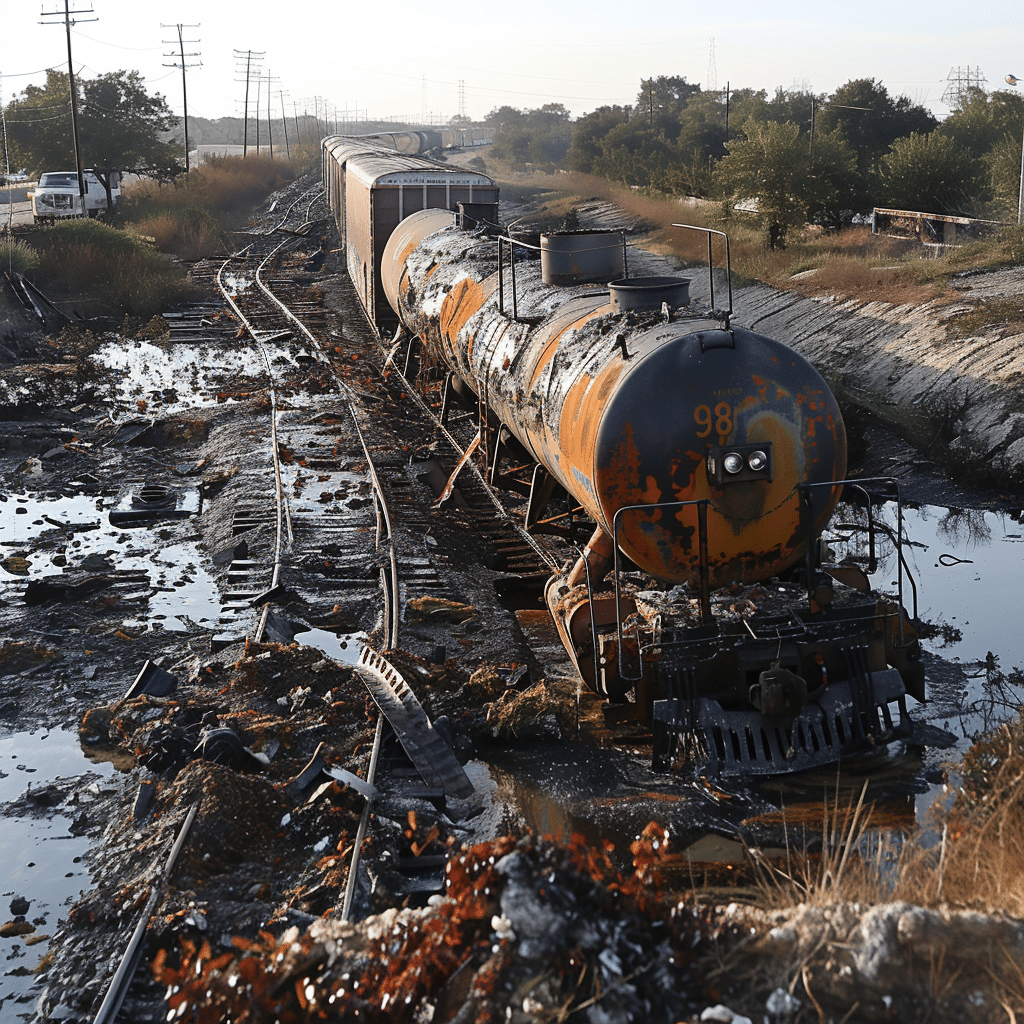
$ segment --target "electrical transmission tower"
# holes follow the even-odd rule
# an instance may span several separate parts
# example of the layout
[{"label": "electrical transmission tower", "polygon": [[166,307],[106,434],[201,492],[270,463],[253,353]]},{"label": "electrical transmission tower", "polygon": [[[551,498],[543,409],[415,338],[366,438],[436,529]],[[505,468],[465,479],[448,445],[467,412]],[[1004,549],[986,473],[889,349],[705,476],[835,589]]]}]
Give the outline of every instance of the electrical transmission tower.
[{"label": "electrical transmission tower", "polygon": [[[186,54],[184,50],[185,43],[182,37],[183,27],[198,28],[198,24],[185,26],[179,23],[175,26],[178,38],[178,51],[164,54],[165,58],[178,56],[175,62],[162,66],[180,68],[182,73],[184,128],[185,162],[186,176],[190,170],[186,76],[186,68],[203,66],[200,60],[193,63],[186,63],[186,58],[199,57],[198,51]],[[188,45],[198,45],[199,41],[189,40]],[[164,40],[164,45],[173,45],[173,40]],[[161,24],[162,29],[173,26]]]},{"label": "electrical transmission tower", "polygon": [[952,109],[956,109],[960,107],[970,92],[976,89],[984,90],[986,80],[978,66],[972,69],[969,65],[967,68],[956,67],[951,69],[947,77],[947,86],[942,96],[942,101]]},{"label": "electrical transmission tower", "polygon": [[710,41],[707,81],[706,87],[707,91],[713,91],[717,90],[717,74],[715,52],[715,41],[713,36]]},{"label": "electrical transmission tower", "polygon": [[[40,13],[43,18],[61,16],[65,25],[67,42],[69,87],[71,103],[73,144],[75,156],[82,212],[85,213],[85,184],[78,136],[77,117],[77,92],[73,68],[70,28],[82,20],[79,16],[76,22],[71,15],[92,14],[92,8],[85,11],[70,11],[69,6],[69,0],[64,0],[64,12],[57,11]],[[89,18],[85,21],[97,21],[99,18]],[[54,22],[44,22],[40,24],[54,24]]]},{"label": "electrical transmission tower", "polygon": [[461,79],[459,81],[459,104],[458,111],[460,119],[464,119],[466,115],[465,94],[465,81]]},{"label": "electrical transmission tower", "polygon": [[[250,50],[237,50],[233,50],[235,59],[240,62],[244,60],[244,75],[245,87],[243,149],[243,159],[247,154],[248,132],[248,113],[250,80],[253,73],[258,71],[258,66],[266,52],[257,52]],[[241,64],[237,70],[240,75],[242,70]],[[236,81],[243,80],[236,77]]]}]

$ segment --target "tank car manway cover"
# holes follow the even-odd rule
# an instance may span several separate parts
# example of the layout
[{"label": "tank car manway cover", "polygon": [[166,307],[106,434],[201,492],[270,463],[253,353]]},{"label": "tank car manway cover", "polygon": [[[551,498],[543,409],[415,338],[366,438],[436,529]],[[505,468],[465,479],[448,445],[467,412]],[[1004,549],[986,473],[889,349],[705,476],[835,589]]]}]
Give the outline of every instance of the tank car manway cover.
[{"label": "tank car manway cover", "polygon": [[374,700],[394,730],[403,748],[426,783],[431,786],[442,787],[449,796],[465,799],[473,795],[475,789],[464,769],[458,761],[450,747],[435,729],[406,681],[388,661],[368,646],[363,646],[357,669]]}]

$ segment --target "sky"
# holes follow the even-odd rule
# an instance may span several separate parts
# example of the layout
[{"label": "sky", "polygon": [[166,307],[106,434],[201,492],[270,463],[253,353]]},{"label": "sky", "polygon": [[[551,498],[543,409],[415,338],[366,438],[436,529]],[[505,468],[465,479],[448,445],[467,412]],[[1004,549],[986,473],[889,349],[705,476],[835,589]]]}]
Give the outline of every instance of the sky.
[{"label": "sky", "polygon": [[[257,66],[270,79],[271,109],[292,115],[328,106],[340,121],[362,117],[443,123],[460,112],[478,120],[502,104],[524,109],[560,102],[576,117],[604,105],[634,103],[643,78],[677,74],[706,88],[799,89],[825,94],[856,77],[880,80],[893,95],[906,95],[942,119],[950,110],[942,98],[952,71],[983,78],[987,89],[1004,88],[1008,72],[1024,80],[1024,9],[1019,0],[986,0],[976,6],[948,0],[914,3],[867,1],[837,5],[817,2],[731,0],[720,4],[690,0],[503,0],[502,4],[417,2],[406,0],[70,0],[72,59],[76,72],[88,77],[124,69],[140,71],[149,91],[162,94],[176,114],[183,110],[182,78],[176,25],[181,24],[187,65],[187,92],[190,117],[242,116],[245,96],[245,53],[263,54]],[[0,99],[5,105],[28,85],[43,85],[46,68],[67,69],[67,41],[63,23],[64,0],[0,0]],[[250,90],[250,116],[254,115],[256,64]],[[267,82],[263,79],[259,101],[265,111]]]}]

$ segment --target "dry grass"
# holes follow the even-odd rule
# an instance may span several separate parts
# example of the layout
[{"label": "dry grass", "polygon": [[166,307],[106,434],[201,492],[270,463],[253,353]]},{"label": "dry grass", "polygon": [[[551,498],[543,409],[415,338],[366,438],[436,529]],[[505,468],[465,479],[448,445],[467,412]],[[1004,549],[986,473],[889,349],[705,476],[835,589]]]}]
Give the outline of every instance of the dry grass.
[{"label": "dry grass", "polygon": [[269,195],[294,179],[300,168],[290,163],[266,157],[225,157],[211,159],[183,180],[170,184],[144,181],[125,190],[124,218],[138,234],[154,238],[160,250],[192,259],[224,250],[223,233],[245,222],[251,210]]},{"label": "dry grass", "polygon": [[159,250],[188,259],[197,259],[218,251],[224,251],[226,244],[221,226],[213,216],[205,211],[193,209],[156,213],[139,219],[130,224],[130,229],[140,236],[152,239]]},{"label": "dry grass", "polygon": [[974,302],[969,310],[957,313],[947,321],[949,333],[955,337],[975,337],[983,333],[995,332],[999,338],[1024,333],[1024,297],[984,299]]},{"label": "dry grass", "polygon": [[[1024,262],[1024,231],[1009,226],[996,238],[970,243],[935,259],[915,241],[872,234],[867,226],[852,227],[837,233],[826,233],[815,227],[789,233],[786,250],[768,250],[763,232],[753,219],[737,213],[727,218],[718,204],[709,202],[689,203],[656,193],[630,188],[587,175],[574,174],[516,176],[501,182],[503,196],[522,199],[529,193],[543,200],[543,216],[556,221],[583,198],[601,198],[642,219],[650,229],[642,244],[653,250],[674,256],[688,264],[705,265],[708,245],[703,234],[671,228],[673,223],[687,223],[728,233],[733,272],[738,285],[758,281],[780,288],[859,301],[881,301],[896,305],[917,304],[944,298],[947,281],[956,273],[1015,265]],[[724,246],[715,240],[715,261],[724,263]]]},{"label": "dry grass", "polygon": [[1024,917],[1024,727],[1024,720],[1021,713],[1011,722],[1003,724],[975,742],[961,765],[962,782],[951,808],[941,817],[942,839],[937,850],[911,850],[897,885],[898,898],[911,899],[924,905],[947,905]]},{"label": "dry grass", "polygon": [[864,782],[856,802],[850,800],[844,808],[837,797],[830,805],[828,799],[823,800],[819,850],[786,848],[784,859],[764,857],[756,848],[747,848],[761,905],[770,908],[790,907],[803,903],[820,905],[839,902],[879,903],[889,899],[891,881],[888,877],[891,849],[888,839],[869,832],[871,808],[866,802],[868,782]]},{"label": "dry grass", "polygon": [[824,801],[820,833],[803,849],[786,849],[785,858],[770,860],[754,849],[747,850],[757,887],[757,903],[772,909],[807,904],[859,903],[869,905],[902,900],[922,907],[962,909],[1024,917],[1024,711],[1011,722],[999,726],[976,741],[960,766],[962,781],[950,806],[935,812],[934,831],[912,837],[872,831],[872,809],[866,802],[867,782],[854,802]]}]

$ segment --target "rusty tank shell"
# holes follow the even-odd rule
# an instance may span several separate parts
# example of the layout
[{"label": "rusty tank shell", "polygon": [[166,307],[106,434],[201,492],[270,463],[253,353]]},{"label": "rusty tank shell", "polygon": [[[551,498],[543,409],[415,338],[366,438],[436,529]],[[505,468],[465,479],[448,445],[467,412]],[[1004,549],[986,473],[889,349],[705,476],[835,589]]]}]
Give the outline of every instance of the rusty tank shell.
[{"label": "rusty tank shell", "polygon": [[[458,229],[447,211],[430,210],[407,217],[391,235],[381,260],[383,293],[407,329],[469,387],[640,568],[665,581],[697,583],[700,572],[697,502],[706,500],[708,578],[712,585],[765,580],[794,564],[828,521],[840,491],[827,485],[846,476],[846,435],[837,403],[823,379],[806,360],[780,342],[687,309],[616,310],[606,289],[584,286],[553,288],[542,283],[539,261],[517,258],[514,318],[507,250],[503,269],[503,310],[495,239]],[[735,448],[745,462],[732,476],[722,465]],[[824,484],[802,493],[803,484]]]}]

